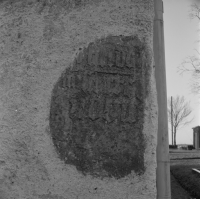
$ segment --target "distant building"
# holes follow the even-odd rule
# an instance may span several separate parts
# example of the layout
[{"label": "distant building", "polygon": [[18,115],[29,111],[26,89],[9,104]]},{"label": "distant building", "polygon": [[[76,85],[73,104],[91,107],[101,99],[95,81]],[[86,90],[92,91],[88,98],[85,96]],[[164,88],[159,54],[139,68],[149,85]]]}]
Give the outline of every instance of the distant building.
[{"label": "distant building", "polygon": [[200,126],[197,126],[193,128],[193,145],[195,149],[200,149]]}]

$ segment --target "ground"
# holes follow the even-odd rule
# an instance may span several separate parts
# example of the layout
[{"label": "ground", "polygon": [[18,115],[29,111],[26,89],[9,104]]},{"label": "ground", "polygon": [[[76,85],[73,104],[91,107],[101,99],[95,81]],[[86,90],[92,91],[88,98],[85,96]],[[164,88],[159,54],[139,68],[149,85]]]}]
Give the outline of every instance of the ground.
[{"label": "ground", "polygon": [[[170,164],[173,165],[185,165],[200,164],[200,159],[194,159],[196,158],[200,158],[200,151],[194,150],[170,150]],[[192,199],[192,197],[190,197],[189,193],[183,189],[173,176],[171,174],[171,191],[172,199]],[[193,159],[182,159],[184,158],[195,158]]]},{"label": "ground", "polygon": [[191,198],[188,192],[184,190],[172,175],[171,176],[171,195],[172,197],[170,198],[175,199],[189,199]]}]

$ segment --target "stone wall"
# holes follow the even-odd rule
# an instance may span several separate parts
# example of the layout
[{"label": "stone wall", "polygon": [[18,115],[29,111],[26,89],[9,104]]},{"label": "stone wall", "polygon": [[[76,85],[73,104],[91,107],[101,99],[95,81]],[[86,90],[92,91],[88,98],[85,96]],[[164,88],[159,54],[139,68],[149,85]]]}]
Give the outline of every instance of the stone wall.
[{"label": "stone wall", "polygon": [[0,0],[0,7],[0,167],[0,199],[127,199],[151,199],[156,198],[156,145],[157,123],[157,108],[153,61],[153,0],[10,0]]}]

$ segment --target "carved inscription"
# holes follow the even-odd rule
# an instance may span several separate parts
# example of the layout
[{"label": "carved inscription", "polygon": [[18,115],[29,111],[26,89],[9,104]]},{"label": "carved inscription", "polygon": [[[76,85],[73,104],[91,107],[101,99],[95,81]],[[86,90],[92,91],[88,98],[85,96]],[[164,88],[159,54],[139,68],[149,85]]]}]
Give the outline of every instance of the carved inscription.
[{"label": "carved inscription", "polygon": [[148,52],[144,44],[136,37],[111,36],[104,39],[99,40],[94,43],[90,43],[88,47],[79,52],[70,69],[68,68],[62,75],[55,86],[52,96],[50,115],[50,128],[54,144],[62,159],[67,164],[75,165],[78,170],[85,174],[89,174],[98,177],[111,177],[120,178],[130,174],[132,170],[139,174],[144,172],[144,158],[145,142],[142,134],[144,121],[144,102],[147,94],[148,80],[150,68],[149,58]]}]

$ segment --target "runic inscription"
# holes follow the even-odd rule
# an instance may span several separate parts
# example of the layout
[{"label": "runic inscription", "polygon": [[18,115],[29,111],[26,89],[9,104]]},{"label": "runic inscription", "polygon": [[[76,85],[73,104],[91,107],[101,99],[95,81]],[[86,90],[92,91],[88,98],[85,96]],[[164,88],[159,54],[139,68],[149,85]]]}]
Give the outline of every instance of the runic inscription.
[{"label": "runic inscription", "polygon": [[61,158],[67,164],[75,165],[78,170],[85,174],[89,174],[98,177],[110,177],[121,178],[129,174],[133,171],[139,174],[144,173],[144,159],[145,141],[142,133],[144,121],[144,102],[147,95],[147,90],[149,82],[150,61],[148,51],[143,43],[136,37],[112,36],[90,43],[90,45],[79,52],[73,63],[71,68],[67,68],[59,79],[54,88],[52,95],[50,115],[50,129],[54,144]]}]

